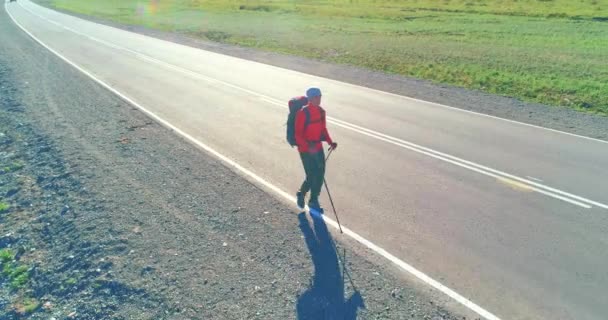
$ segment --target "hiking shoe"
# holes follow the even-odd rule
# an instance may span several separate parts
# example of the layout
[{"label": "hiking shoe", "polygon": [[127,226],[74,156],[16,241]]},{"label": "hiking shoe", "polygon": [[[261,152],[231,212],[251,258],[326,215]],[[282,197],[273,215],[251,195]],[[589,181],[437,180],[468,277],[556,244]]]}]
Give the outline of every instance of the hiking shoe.
[{"label": "hiking shoe", "polygon": [[313,199],[315,200],[311,199],[308,203],[308,206],[311,213],[319,214],[323,214],[323,210],[320,205],[318,201],[319,200]]},{"label": "hiking shoe", "polygon": [[301,192],[297,192],[296,197],[297,195],[297,205],[299,208],[303,210],[305,207],[305,194]]}]

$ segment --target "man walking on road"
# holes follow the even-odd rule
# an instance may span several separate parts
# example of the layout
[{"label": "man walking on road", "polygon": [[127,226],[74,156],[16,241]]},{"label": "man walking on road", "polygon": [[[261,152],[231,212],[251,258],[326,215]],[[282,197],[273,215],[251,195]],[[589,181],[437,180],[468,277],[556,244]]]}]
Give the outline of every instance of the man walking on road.
[{"label": "man walking on road", "polygon": [[306,194],[311,190],[311,196],[308,204],[309,208],[322,212],[318,199],[324,181],[325,167],[325,156],[322,144],[323,140],[330,145],[330,150],[337,149],[337,143],[333,142],[326,128],[326,121],[325,110],[320,106],[321,100],[321,92],[319,88],[309,88],[306,93],[308,104],[296,113],[295,128],[295,139],[305,172],[306,176],[297,195],[297,205],[302,209],[304,208]]}]

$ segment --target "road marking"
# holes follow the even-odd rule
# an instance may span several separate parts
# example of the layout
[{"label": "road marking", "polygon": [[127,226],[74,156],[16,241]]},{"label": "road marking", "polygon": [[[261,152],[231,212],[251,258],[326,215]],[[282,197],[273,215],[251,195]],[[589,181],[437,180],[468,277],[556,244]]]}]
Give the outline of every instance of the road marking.
[{"label": "road marking", "polygon": [[508,178],[498,177],[497,179],[498,181],[507,185],[513,189],[515,190],[527,192],[533,192],[534,190],[533,188],[528,185]]},{"label": "road marking", "polygon": [[[102,86],[137,108],[162,125],[185,138],[189,141],[257,182],[292,203],[297,203],[295,198],[271,183],[227,157],[186,133],[142,106],[134,100],[123,94],[95,76],[94,74],[82,68],[47,45],[22,26],[13,16],[8,9],[5,2],[5,10],[14,23],[34,40],[67,63],[95,81]],[[479,315],[488,320],[501,320],[498,317],[451,289],[437,281],[378,246],[349,229],[343,226],[344,233],[376,253],[392,262],[403,270],[407,272],[458,302]],[[324,220],[336,230],[338,226],[337,223],[326,216],[323,216]]]},{"label": "road marking", "polygon": [[[591,200],[535,182],[498,170],[453,156],[400,139],[393,137],[368,129],[336,119],[328,117],[328,121],[332,122],[340,126],[347,127],[352,126],[351,130],[358,130],[360,133],[375,137],[377,139],[381,140],[410,149],[417,152],[454,164],[491,177],[503,176],[505,178],[509,178],[529,185],[533,187],[534,191],[589,209],[590,205],[580,204],[583,202],[603,208],[608,210],[608,205]],[[576,199],[577,201],[569,199],[568,198]]]},{"label": "road marking", "polygon": [[539,182],[543,182],[543,180],[541,179],[529,176],[527,176],[525,177],[531,180],[533,180]]},{"label": "road marking", "polygon": [[[591,209],[591,204],[601,208],[608,209],[608,205],[579,196],[535,182],[470,161],[463,159],[407,141],[331,117],[327,117],[328,121],[343,128],[383,141],[453,164],[494,178],[498,175],[530,185],[533,190],[541,194],[587,209]],[[34,15],[42,19],[50,22],[76,34],[113,48],[130,53],[142,60],[158,64],[167,68],[187,75],[213,83],[217,83],[257,97],[266,102],[279,106],[283,108],[285,104],[280,101],[262,94],[239,86],[228,82],[206,76],[198,72],[163,61],[134,50],[85,34],[42,16],[22,6],[22,8]]]},{"label": "road marking", "polygon": [[[553,198],[587,209],[592,209],[591,204],[601,208],[608,209],[608,205],[579,196],[532,181],[473,162],[460,158],[404,140],[394,137],[335,118],[327,117],[329,122],[349,130],[417,152],[491,177],[497,178],[498,175],[530,185],[534,191]],[[165,62],[137,51],[82,33],[43,16],[28,9],[19,4],[23,9],[40,18],[74,33],[110,47],[133,54],[137,58],[163,66],[171,70],[177,71],[190,76],[210,82],[220,84],[257,97],[267,102],[284,108],[284,103],[271,97],[239,86],[234,84],[210,77],[195,71]]]},{"label": "road marking", "polygon": [[[473,166],[450,159],[449,158],[434,154],[430,152],[415,148],[406,144],[399,143],[380,136],[376,136],[367,132],[352,128],[339,123],[334,123],[337,125],[360,133],[391,144],[395,145],[444,161],[470,170],[488,176],[498,179],[508,179],[497,174],[489,172]],[[541,189],[528,186],[531,190],[568,203],[587,209],[592,209],[590,205],[553,193]]]}]

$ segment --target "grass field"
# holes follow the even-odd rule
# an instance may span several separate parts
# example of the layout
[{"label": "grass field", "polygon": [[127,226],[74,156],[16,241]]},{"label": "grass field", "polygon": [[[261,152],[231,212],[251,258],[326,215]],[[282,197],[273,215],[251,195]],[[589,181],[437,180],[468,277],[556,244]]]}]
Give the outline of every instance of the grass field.
[{"label": "grass field", "polygon": [[326,61],[355,65],[519,98],[523,100],[568,107],[608,115],[608,0],[346,0],[240,0],[196,0],[38,0],[49,2],[58,8],[126,23],[179,32],[220,42],[309,57]]}]

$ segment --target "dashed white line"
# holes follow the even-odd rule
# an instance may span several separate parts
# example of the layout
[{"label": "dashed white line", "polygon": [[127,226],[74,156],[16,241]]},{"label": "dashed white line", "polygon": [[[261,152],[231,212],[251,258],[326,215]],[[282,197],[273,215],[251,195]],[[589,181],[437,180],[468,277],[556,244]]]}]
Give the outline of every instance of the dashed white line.
[{"label": "dashed white line", "polygon": [[541,179],[529,176],[527,176],[525,177],[531,180],[533,180],[537,182],[543,182],[543,180]]}]

